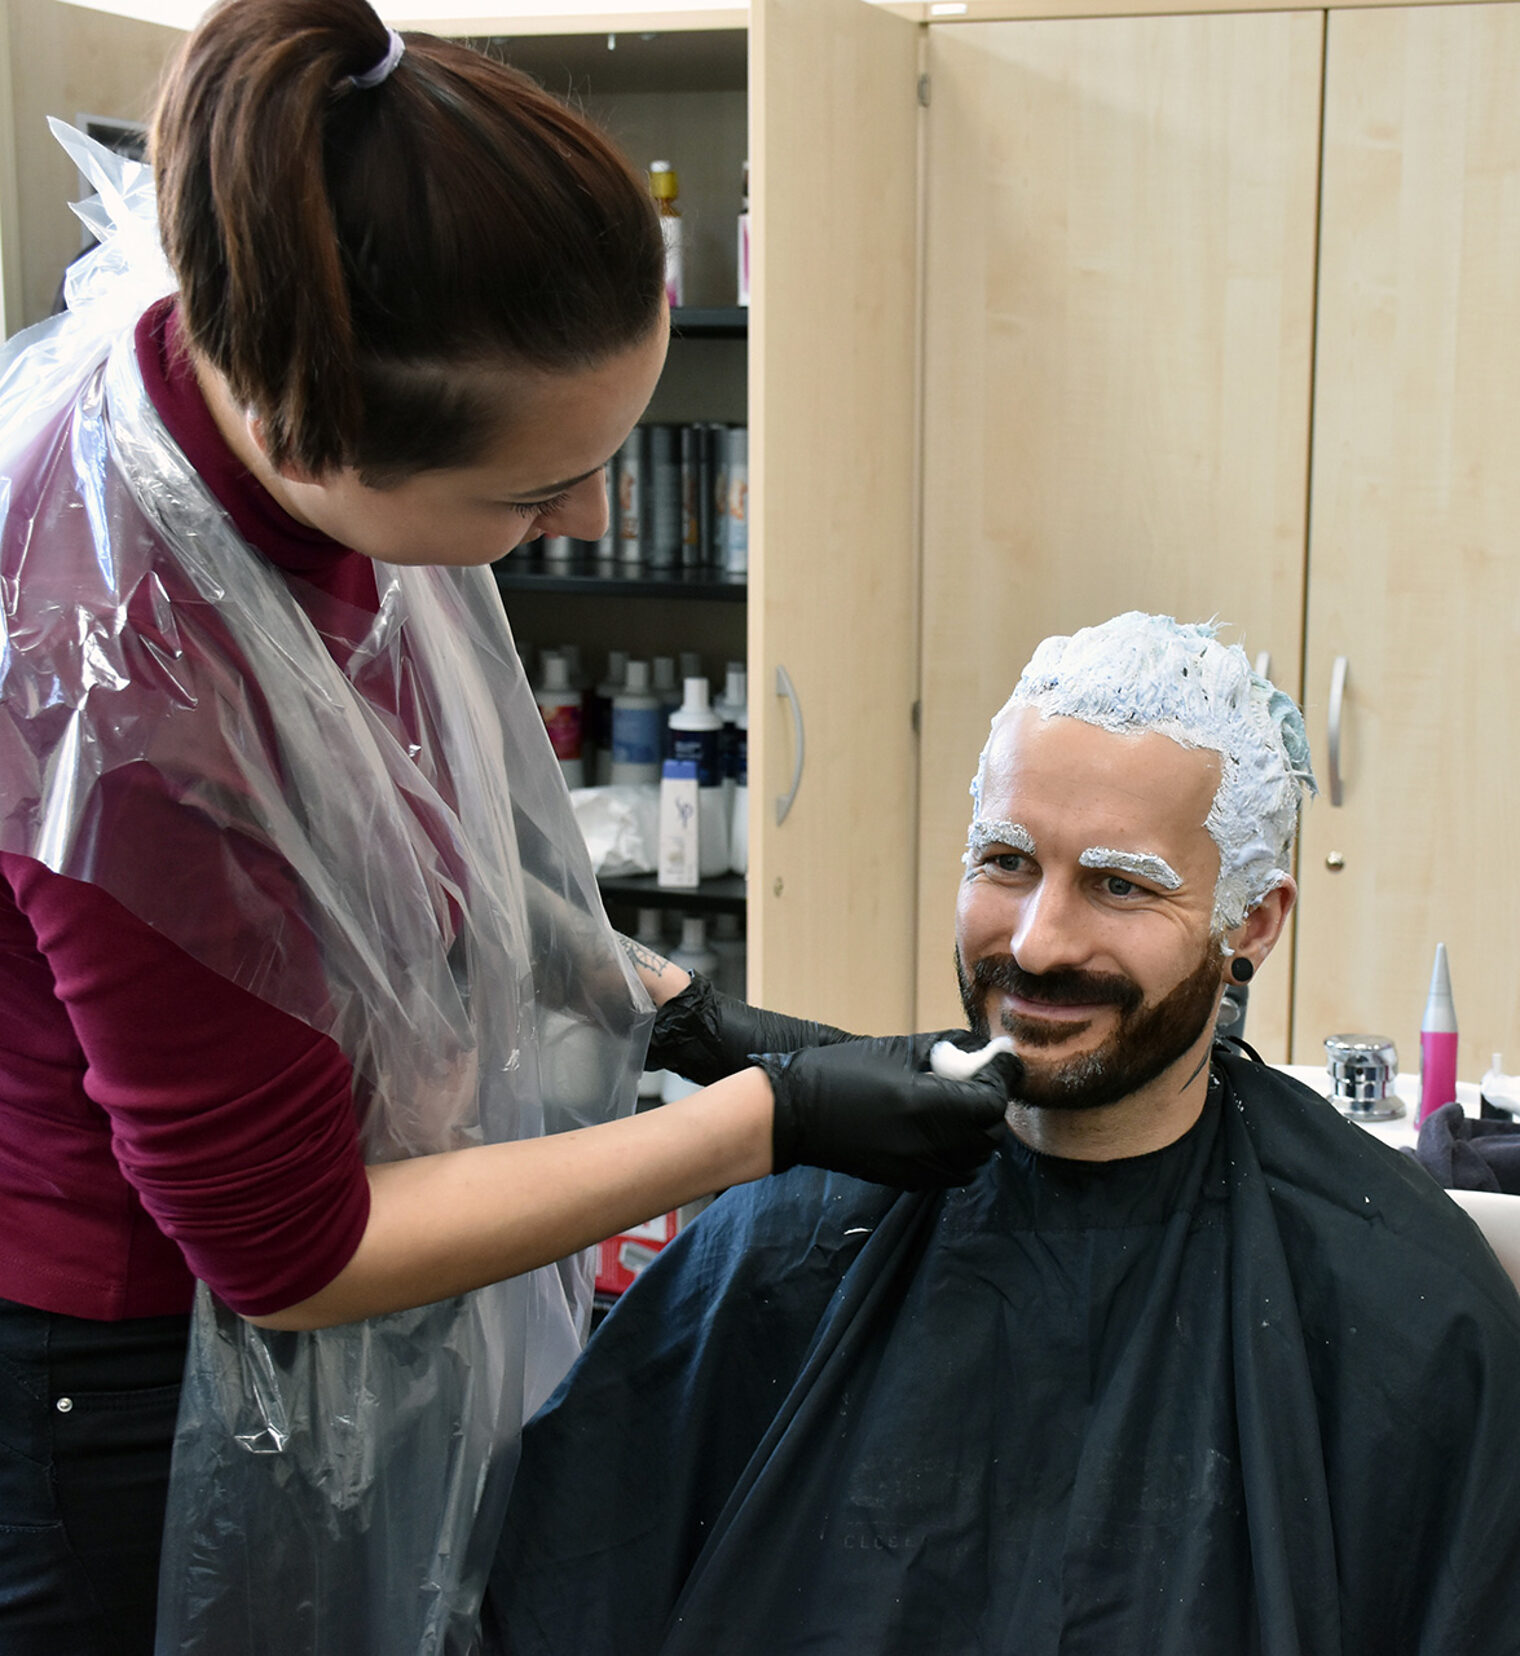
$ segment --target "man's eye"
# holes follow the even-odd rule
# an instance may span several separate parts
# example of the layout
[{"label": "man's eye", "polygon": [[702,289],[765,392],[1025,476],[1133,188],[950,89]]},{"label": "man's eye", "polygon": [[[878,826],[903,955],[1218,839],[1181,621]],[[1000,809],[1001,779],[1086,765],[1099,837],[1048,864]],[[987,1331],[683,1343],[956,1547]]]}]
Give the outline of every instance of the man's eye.
[{"label": "man's eye", "polygon": [[1116,875],[1108,875],[1105,881],[1105,886],[1108,894],[1117,897],[1124,897],[1134,894],[1142,894],[1142,889],[1126,878]]},{"label": "man's eye", "polygon": [[1021,852],[991,853],[985,860],[984,866],[991,866],[1004,873],[1013,874],[1024,872],[1028,866],[1028,858]]}]

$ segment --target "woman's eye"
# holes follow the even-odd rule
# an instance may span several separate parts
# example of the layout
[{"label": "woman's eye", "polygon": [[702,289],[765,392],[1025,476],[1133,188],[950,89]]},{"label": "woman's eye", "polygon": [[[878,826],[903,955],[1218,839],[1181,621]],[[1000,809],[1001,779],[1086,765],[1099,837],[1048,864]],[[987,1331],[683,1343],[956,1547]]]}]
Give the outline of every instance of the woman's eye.
[{"label": "woman's eye", "polygon": [[570,498],[568,490],[546,500],[531,502],[514,502],[510,503],[515,512],[526,517],[535,517],[549,515],[563,508]]}]

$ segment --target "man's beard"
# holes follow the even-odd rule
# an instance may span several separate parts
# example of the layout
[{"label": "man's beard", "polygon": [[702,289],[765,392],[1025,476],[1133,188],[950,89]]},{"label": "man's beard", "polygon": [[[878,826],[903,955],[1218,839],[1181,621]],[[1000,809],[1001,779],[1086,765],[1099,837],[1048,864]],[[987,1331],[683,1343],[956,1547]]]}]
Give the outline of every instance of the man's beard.
[{"label": "man's beard", "polygon": [[1089,1109],[1113,1104],[1146,1086],[1192,1048],[1214,1017],[1221,956],[1217,943],[1211,938],[1198,965],[1156,1004],[1145,1007],[1141,990],[1129,977],[1066,971],[1037,975],[1023,972],[1010,956],[978,960],[969,980],[957,947],[956,966],[963,1005],[972,1031],[985,1042],[990,1032],[984,1007],[986,991],[994,987],[1037,1002],[1060,1005],[1113,1005],[1118,1013],[1116,1029],[1095,1049],[1061,1063],[1044,1064],[1029,1049],[1059,1044],[1070,1037],[1069,1028],[1010,1014],[1003,1019],[1003,1032],[1015,1036],[1026,1069],[1017,1102],[1036,1108]]}]

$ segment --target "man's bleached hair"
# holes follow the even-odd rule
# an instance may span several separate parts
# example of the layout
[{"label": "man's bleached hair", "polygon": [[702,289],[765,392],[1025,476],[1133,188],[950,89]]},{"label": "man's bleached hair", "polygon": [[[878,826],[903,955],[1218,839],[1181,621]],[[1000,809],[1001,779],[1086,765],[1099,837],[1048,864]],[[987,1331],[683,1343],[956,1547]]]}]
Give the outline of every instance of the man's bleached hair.
[{"label": "man's bleached hair", "polygon": [[[1130,612],[1066,637],[1049,637],[1039,645],[993,727],[1015,708],[1032,707],[1045,717],[1066,716],[1116,732],[1156,731],[1189,748],[1204,748],[1220,754],[1222,775],[1205,826],[1219,849],[1221,867],[1213,904],[1213,930],[1220,935],[1232,929],[1287,877],[1303,792],[1316,791],[1303,717],[1291,698],[1254,672],[1242,648],[1221,644],[1214,624],[1180,624],[1170,617]],[[976,815],[980,815],[985,748],[972,789]]]}]

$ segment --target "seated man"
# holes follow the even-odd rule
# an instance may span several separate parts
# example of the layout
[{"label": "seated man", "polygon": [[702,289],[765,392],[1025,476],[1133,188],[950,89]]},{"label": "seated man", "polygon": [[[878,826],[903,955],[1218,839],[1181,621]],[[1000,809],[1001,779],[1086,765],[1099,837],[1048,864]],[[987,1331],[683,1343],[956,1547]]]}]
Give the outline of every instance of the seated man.
[{"label": "seated man", "polygon": [[910,1195],[806,1169],[729,1192],[672,1244],[613,1313],[556,1396],[528,1429],[492,1594],[511,1656],[781,1656],[1016,1656],[1314,1656],[1520,1650],[1520,1300],[1469,1220],[1425,1174],[1285,1076],[1212,1041],[1224,983],[1249,980],[1278,940],[1296,891],[1288,872],[1301,784],[1312,785],[1302,718],[1208,629],[1130,614],[1041,646],[994,725],[978,774],[956,924],[956,960],[971,1033],[1008,1035],[1026,1069],[999,1152],[967,1188]]}]

